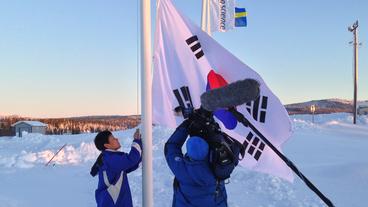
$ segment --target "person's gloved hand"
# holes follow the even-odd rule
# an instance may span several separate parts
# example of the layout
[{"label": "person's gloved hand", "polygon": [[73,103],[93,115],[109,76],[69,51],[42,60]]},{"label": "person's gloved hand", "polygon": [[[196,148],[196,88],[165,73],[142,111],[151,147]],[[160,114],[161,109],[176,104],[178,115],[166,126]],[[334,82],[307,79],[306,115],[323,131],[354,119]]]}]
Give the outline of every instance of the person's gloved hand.
[{"label": "person's gloved hand", "polygon": [[139,129],[136,129],[136,130],[133,136],[134,138],[134,140],[141,140],[141,134]]}]

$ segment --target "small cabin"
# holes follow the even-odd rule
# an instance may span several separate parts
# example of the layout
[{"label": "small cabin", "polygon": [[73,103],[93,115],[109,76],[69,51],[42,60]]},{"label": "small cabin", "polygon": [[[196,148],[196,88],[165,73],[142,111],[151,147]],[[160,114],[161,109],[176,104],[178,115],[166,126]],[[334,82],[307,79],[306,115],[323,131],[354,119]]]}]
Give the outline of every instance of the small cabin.
[{"label": "small cabin", "polygon": [[46,134],[46,132],[47,124],[37,121],[19,121],[11,125],[13,129],[14,134],[19,135],[17,136],[22,137],[22,135],[24,132],[29,133],[33,133]]},{"label": "small cabin", "polygon": [[357,114],[360,115],[368,115],[368,106],[359,106],[357,110]]}]

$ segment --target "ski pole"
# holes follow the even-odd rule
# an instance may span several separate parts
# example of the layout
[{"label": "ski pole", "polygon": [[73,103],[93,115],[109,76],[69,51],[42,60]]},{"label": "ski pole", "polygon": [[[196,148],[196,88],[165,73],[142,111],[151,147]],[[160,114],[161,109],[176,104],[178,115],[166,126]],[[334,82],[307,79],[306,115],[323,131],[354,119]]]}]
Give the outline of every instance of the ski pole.
[{"label": "ski pole", "polygon": [[64,144],[53,156],[45,165],[45,166],[49,166],[48,165],[60,151],[68,144]]},{"label": "ski pole", "polygon": [[312,182],[308,180],[308,178],[303,175],[298,169],[295,164],[291,161],[276,148],[256,127],[254,127],[244,115],[239,112],[234,108],[230,108],[229,111],[235,116],[237,120],[245,126],[250,128],[278,155],[301,179],[309,188],[319,196],[319,198],[323,200],[327,206],[332,207],[334,207],[333,203],[321,192],[320,192],[318,188],[314,186]]}]

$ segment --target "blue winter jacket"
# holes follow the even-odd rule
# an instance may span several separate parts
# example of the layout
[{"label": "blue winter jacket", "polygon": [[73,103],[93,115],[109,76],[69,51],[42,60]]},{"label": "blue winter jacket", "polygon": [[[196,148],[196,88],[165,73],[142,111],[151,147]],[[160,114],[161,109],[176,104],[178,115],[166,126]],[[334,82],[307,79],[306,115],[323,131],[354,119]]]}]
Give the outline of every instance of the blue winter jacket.
[{"label": "blue winter jacket", "polygon": [[187,129],[183,128],[178,128],[165,144],[165,155],[168,165],[175,176],[174,187],[173,207],[185,207],[189,206],[194,207],[227,207],[227,196],[225,186],[223,181],[217,181],[213,173],[210,168],[208,160],[198,161],[191,160],[188,156],[183,156],[181,149],[188,135]]},{"label": "blue winter jacket", "polygon": [[98,207],[132,207],[132,198],[127,176],[127,173],[131,172],[137,169],[141,160],[142,148],[142,140],[134,140],[131,149],[129,153],[107,150],[103,151],[103,164],[100,168],[98,173],[99,179],[98,187],[95,193],[96,202]]}]

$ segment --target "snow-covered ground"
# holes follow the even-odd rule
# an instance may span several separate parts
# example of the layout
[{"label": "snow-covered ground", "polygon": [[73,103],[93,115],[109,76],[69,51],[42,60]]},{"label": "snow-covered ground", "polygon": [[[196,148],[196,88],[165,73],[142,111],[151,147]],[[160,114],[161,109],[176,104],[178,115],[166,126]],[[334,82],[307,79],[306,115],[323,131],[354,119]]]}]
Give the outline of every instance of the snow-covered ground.
[{"label": "snow-covered ground", "polygon": [[[97,178],[92,178],[89,174],[90,167],[99,153],[95,148],[93,142],[94,134],[47,136],[35,134],[28,134],[21,138],[15,137],[0,137],[0,207],[90,207],[95,206],[94,193],[97,183]],[[284,152],[298,167],[336,206],[361,207],[367,206],[368,200],[368,116],[358,117],[358,125],[352,125],[352,117],[347,114],[316,115],[314,125],[310,115],[296,115],[291,117],[294,126],[294,134],[284,146]],[[296,176],[294,184],[266,174],[262,174],[238,167],[233,174],[230,182],[227,186],[229,207],[262,206],[266,207],[279,206],[324,206],[318,197]],[[163,155],[163,145],[173,131],[160,127],[154,127],[154,198],[155,206],[162,207],[171,206],[173,177],[166,164]],[[129,174],[129,180],[132,190],[134,206],[141,206],[141,169]],[[134,130],[113,132],[120,140],[125,152],[129,148]],[[44,165],[65,142],[67,145],[48,167]]]}]

